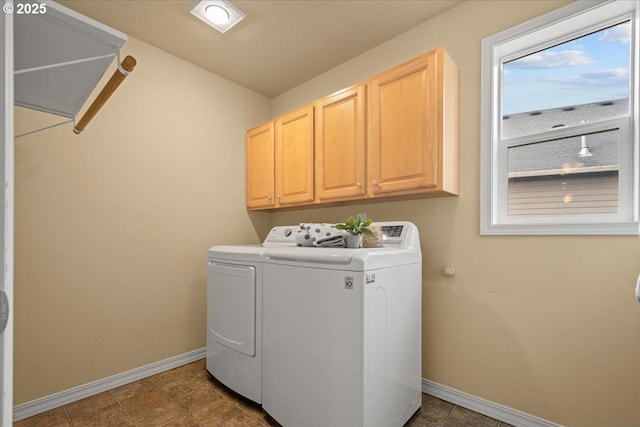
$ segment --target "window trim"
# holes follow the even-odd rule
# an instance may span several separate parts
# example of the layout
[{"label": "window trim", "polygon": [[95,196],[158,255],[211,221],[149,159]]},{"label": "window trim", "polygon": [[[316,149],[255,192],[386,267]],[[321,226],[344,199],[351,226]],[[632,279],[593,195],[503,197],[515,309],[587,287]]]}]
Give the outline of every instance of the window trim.
[{"label": "window trim", "polygon": [[[630,235],[639,233],[639,172],[640,162],[638,137],[640,121],[639,116],[639,56],[638,52],[640,12],[637,2],[627,0],[591,1],[576,1],[576,2],[482,40],[481,134],[480,231],[482,235]],[[587,130],[620,129],[619,159],[620,213],[613,217],[609,214],[544,215],[505,219],[507,202],[505,165],[500,166],[509,144],[499,148],[501,119],[501,75],[500,68],[505,59],[523,55],[575,38],[576,32],[567,35],[565,21],[570,20],[578,27],[578,34],[586,34],[626,16],[631,22],[631,64],[633,73],[630,90],[630,117],[610,119],[578,128]],[[550,131],[544,134],[552,139],[575,132],[576,128]],[[544,37],[539,35],[544,29]]]}]

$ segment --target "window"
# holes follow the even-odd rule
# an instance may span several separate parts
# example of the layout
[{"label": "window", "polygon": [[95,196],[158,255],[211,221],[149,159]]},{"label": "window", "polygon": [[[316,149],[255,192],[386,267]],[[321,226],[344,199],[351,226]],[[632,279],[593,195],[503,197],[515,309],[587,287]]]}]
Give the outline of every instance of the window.
[{"label": "window", "polygon": [[606,2],[577,2],[536,19],[482,40],[482,91],[481,234],[638,234],[638,171],[640,162],[638,152],[638,68],[638,5],[636,1],[619,0]]}]

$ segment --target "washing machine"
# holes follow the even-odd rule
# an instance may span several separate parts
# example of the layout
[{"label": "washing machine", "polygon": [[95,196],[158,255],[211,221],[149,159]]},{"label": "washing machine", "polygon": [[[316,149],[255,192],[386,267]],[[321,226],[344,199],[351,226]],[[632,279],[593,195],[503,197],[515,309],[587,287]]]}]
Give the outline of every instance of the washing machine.
[{"label": "washing machine", "polygon": [[421,405],[421,313],[422,261],[418,231],[414,224],[407,222],[381,222],[373,224],[382,230],[384,240],[381,248],[363,249],[289,247],[267,249],[263,268],[263,409],[282,425],[312,427],[403,426]]},{"label": "washing machine", "polygon": [[254,402],[261,403],[262,323],[262,279],[264,254],[268,247],[295,246],[295,238],[292,232],[296,226],[279,226],[271,229],[263,243],[259,245],[246,245],[214,246],[208,250],[207,289],[207,331],[206,368],[212,375],[229,388]]}]

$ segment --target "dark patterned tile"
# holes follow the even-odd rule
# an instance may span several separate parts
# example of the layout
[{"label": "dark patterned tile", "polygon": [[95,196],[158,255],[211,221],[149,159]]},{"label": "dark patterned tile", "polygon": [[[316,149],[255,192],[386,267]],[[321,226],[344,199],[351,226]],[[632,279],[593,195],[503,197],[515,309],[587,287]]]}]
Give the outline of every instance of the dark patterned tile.
[{"label": "dark patterned tile", "polygon": [[218,393],[218,392],[208,388],[201,387],[193,390],[173,398],[184,408],[188,411],[192,412],[217,400],[222,398],[222,395]]},{"label": "dark patterned tile", "polygon": [[202,384],[193,377],[189,378],[181,377],[172,382],[168,382],[160,386],[160,389],[172,398],[176,399],[175,398],[186,394],[192,391],[202,388]]},{"label": "dark patterned tile", "polygon": [[422,396],[422,406],[405,426],[416,427],[430,427],[443,426],[448,417],[451,413],[455,406],[455,405],[440,399],[424,394]]},{"label": "dark patterned tile", "polygon": [[[135,426],[144,427],[249,427],[280,426],[259,405],[233,392],[210,375],[206,370],[206,363],[203,359],[112,390],[15,423],[13,427],[88,427],[93,426],[106,427]],[[514,427],[428,395],[422,394],[422,408],[406,423],[407,427]]]},{"label": "dark patterned tile", "polygon": [[223,384],[206,371],[206,376],[195,375],[196,379],[202,384],[206,387],[219,392],[219,393],[224,395],[231,391]]},{"label": "dark patterned tile", "polygon": [[274,420],[264,411],[260,405],[250,400],[238,395],[232,391],[228,391],[225,397],[229,398],[233,402],[250,417],[257,421],[262,425],[269,426],[279,426],[279,424]]},{"label": "dark patterned tile", "polygon": [[192,379],[193,377],[191,373],[183,367],[179,367],[155,375],[148,378],[161,388],[166,385],[185,378],[186,377]]},{"label": "dark patterned tile", "polygon": [[196,378],[205,381],[213,381],[214,377],[205,369],[207,368],[203,368],[203,369],[199,371],[191,372]]},{"label": "dark patterned tile", "polygon": [[125,410],[133,417],[138,414],[153,408],[158,408],[172,404],[176,405],[167,395],[157,388],[155,390],[145,391],[141,393],[132,395],[124,399],[120,400],[120,403]]},{"label": "dark patterned tile", "polygon": [[134,420],[138,426],[150,427],[164,425],[172,425],[171,423],[176,419],[183,417],[187,414],[179,405],[171,401],[169,401],[161,405],[154,406],[132,415]]},{"label": "dark patterned tile", "polygon": [[199,374],[203,372],[206,372],[206,359],[201,359],[199,360],[191,363],[184,366],[184,369],[189,372],[193,374]]},{"label": "dark patterned tile", "polygon": [[72,417],[72,425],[75,427],[103,427],[107,426],[112,427],[133,427],[134,423],[118,403],[114,403],[110,405],[99,409],[84,417]]},{"label": "dark patterned tile", "polygon": [[13,424],[13,427],[70,427],[70,423],[68,419],[64,408],[60,407],[25,419],[17,422]]},{"label": "dark patterned tile", "polygon": [[215,427],[222,426],[224,422],[242,413],[242,411],[238,406],[228,399],[224,398],[221,398],[209,404],[195,410],[191,414],[195,419],[195,420],[205,427]]},{"label": "dark patterned tile", "polygon": [[456,406],[447,419],[446,423],[443,425],[446,427],[498,427],[499,421],[484,415],[472,411],[458,406]]},{"label": "dark patterned tile", "polygon": [[[70,404],[66,405],[66,410],[70,417],[72,422],[75,424],[76,420],[87,419],[100,412],[115,405],[115,407],[120,407],[111,393],[107,391],[81,400]],[[111,413],[114,410],[110,409]]]},{"label": "dark patterned tile", "polygon": [[260,412],[254,413],[250,412],[246,412],[246,414],[255,419],[262,425],[269,427],[283,427],[267,413],[261,410]]},{"label": "dark patterned tile", "polygon": [[245,413],[242,413],[229,419],[225,421],[222,425],[222,427],[264,427],[264,425],[260,423],[256,420]]},{"label": "dark patterned tile", "polygon": [[170,420],[162,424],[158,425],[158,427],[199,427],[199,425],[191,416],[187,415],[183,415],[183,416]]},{"label": "dark patterned tile", "polygon": [[120,401],[142,393],[159,389],[150,379],[144,379],[110,390],[116,399],[120,400]]}]

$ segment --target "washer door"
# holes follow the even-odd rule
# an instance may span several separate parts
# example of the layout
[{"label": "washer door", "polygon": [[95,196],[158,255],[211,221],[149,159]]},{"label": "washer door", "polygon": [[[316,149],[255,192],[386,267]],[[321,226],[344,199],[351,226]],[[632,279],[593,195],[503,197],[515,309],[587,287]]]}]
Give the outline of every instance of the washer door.
[{"label": "washer door", "polygon": [[207,321],[210,332],[219,343],[229,348],[251,357],[255,356],[256,324],[256,266],[222,264],[209,260],[207,280]]}]

